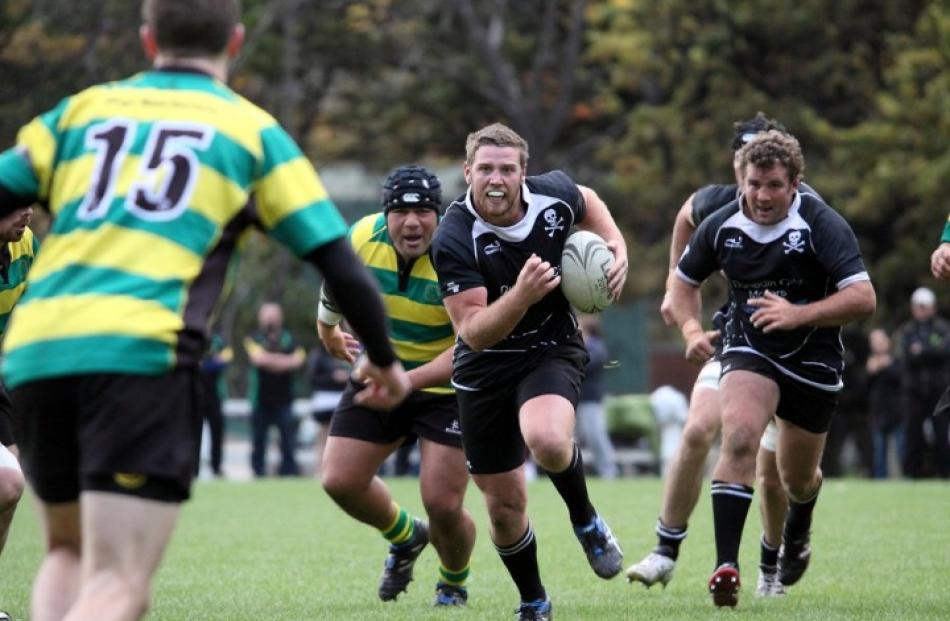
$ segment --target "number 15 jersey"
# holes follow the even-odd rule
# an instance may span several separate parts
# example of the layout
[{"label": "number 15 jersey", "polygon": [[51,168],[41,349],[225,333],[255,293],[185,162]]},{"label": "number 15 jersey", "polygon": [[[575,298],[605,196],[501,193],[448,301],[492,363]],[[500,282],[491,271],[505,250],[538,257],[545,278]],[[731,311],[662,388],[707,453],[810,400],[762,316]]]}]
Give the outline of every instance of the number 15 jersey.
[{"label": "number 15 jersey", "polygon": [[95,86],[68,98],[21,129],[16,147],[0,154],[0,208],[37,201],[46,206],[55,220],[29,275],[27,291],[13,314],[5,343],[4,378],[10,386],[45,377],[100,372],[159,374],[201,359],[208,320],[223,287],[228,265],[241,235],[254,223],[299,256],[346,234],[346,226],[309,162],[273,118],[208,75],[184,69],[147,71],[122,81]]}]

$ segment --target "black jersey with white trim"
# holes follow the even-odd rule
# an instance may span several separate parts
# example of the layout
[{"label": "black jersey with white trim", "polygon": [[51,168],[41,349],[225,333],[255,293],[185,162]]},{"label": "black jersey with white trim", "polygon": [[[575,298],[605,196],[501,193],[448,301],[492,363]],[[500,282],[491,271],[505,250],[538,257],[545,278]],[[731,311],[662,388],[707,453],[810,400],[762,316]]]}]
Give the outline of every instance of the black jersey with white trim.
[{"label": "black jersey with white trim", "polygon": [[[492,304],[513,286],[527,259],[533,254],[548,262],[560,273],[561,256],[565,242],[573,226],[584,219],[587,211],[583,196],[571,178],[561,171],[551,171],[540,176],[528,176],[521,188],[526,215],[516,224],[505,227],[492,225],[481,218],[474,209],[469,191],[449,205],[433,239],[432,255],[444,298],[469,289],[484,287],[487,291],[487,303]],[[566,342],[577,332],[577,323],[559,286],[532,306],[508,336],[483,352],[475,352],[459,337],[456,344],[453,380],[460,389],[484,386],[494,378],[503,378],[506,369],[522,367],[538,350]]]},{"label": "black jersey with white trim", "polygon": [[715,270],[721,269],[730,283],[729,306],[724,334],[724,354],[734,351],[745,351],[765,357],[793,378],[827,390],[838,390],[842,386],[840,376],[843,369],[843,351],[839,327],[802,327],[792,330],[778,330],[767,334],[751,325],[750,316],[757,309],[747,304],[749,298],[763,296],[766,290],[778,294],[794,304],[806,304],[820,300],[855,282],[869,280],[854,233],[846,221],[814,194],[796,192],[787,216],[781,222],[766,226],[757,224],[743,214],[738,198],[704,220],[694,233],[677,267],[677,276],[686,282],[697,286]]},{"label": "black jersey with white trim", "polygon": [[[711,184],[702,187],[694,193],[691,203],[692,210],[691,214],[694,227],[698,227],[706,218],[738,198],[740,193],[738,184]],[[823,200],[821,196],[813,188],[802,182],[799,186],[799,192],[803,194],[811,194]]]}]

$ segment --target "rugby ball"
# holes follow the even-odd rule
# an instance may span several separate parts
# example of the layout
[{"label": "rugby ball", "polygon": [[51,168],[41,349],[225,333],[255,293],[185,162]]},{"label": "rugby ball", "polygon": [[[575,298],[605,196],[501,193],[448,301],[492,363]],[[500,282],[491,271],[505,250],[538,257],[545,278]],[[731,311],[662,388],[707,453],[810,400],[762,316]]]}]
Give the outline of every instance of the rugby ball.
[{"label": "rugby ball", "polygon": [[602,238],[590,231],[576,231],[567,238],[562,254],[561,267],[561,288],[568,301],[581,312],[589,313],[602,311],[609,306],[612,301],[606,274],[614,262],[614,256]]}]

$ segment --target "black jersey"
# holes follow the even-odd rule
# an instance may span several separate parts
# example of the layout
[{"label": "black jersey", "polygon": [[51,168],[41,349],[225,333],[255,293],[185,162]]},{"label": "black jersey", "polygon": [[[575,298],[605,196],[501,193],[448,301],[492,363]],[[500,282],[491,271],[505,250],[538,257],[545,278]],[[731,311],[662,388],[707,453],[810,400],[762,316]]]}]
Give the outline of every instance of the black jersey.
[{"label": "black jersey", "polygon": [[[709,216],[738,198],[739,194],[739,186],[735,184],[712,184],[701,187],[694,193],[691,203],[692,209],[691,213],[693,224],[696,228]],[[799,192],[803,194],[811,194],[823,200],[813,188],[802,182],[799,186]]]},{"label": "black jersey", "polygon": [[834,391],[842,388],[843,352],[839,327],[801,327],[794,330],[779,330],[766,334],[752,325],[749,317],[756,309],[745,302],[751,297],[762,297],[767,290],[784,297],[793,304],[805,304],[817,301],[855,282],[869,280],[854,233],[844,219],[816,196],[799,192],[795,196],[786,218],[777,224],[766,226],[755,223],[743,214],[738,198],[705,219],[693,235],[677,267],[677,276],[696,287],[715,270],[722,269],[729,283],[730,298],[724,334],[723,353],[746,352],[764,356],[788,376],[821,389]]},{"label": "black jersey", "polygon": [[[469,289],[484,287],[487,291],[487,303],[492,303],[512,287],[528,258],[533,254],[550,263],[559,275],[563,248],[573,225],[582,221],[586,213],[586,205],[577,185],[562,171],[552,171],[542,175],[527,177],[522,187],[522,199],[526,207],[525,217],[515,224],[505,227],[492,225],[478,216],[467,193],[450,204],[434,236],[432,253],[443,296],[448,297]],[[522,368],[540,350],[566,342],[577,333],[577,323],[559,286],[532,306],[508,336],[483,352],[475,352],[459,337],[456,343],[453,380],[460,389],[481,387],[490,383],[492,377],[500,380],[511,370]]]}]

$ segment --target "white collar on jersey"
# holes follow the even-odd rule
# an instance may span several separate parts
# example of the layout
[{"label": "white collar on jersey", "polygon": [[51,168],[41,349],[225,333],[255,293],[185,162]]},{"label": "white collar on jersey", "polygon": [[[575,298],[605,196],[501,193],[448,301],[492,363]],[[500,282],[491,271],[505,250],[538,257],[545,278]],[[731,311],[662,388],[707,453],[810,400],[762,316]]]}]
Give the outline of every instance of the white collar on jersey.
[{"label": "white collar on jersey", "polygon": [[799,212],[801,204],[801,194],[796,190],[792,203],[785,218],[779,222],[771,225],[762,225],[755,222],[745,215],[742,206],[742,199],[740,195],[740,209],[720,225],[716,235],[717,243],[720,232],[726,228],[738,228],[755,242],[762,244],[770,243],[782,237],[790,230],[810,230],[810,226],[802,217]]},{"label": "white collar on jersey", "polygon": [[[488,223],[476,211],[471,199],[471,186],[466,190],[465,199],[465,208],[476,218],[472,234],[474,239],[486,232],[491,232],[501,239],[508,242],[519,242],[524,240],[532,230],[537,216],[541,210],[561,201],[553,197],[535,194],[530,191],[526,183],[522,183],[521,194],[522,201],[527,205],[524,217],[514,224],[507,226],[499,226]],[[573,211],[571,221],[566,230],[568,231],[573,224]]]}]

